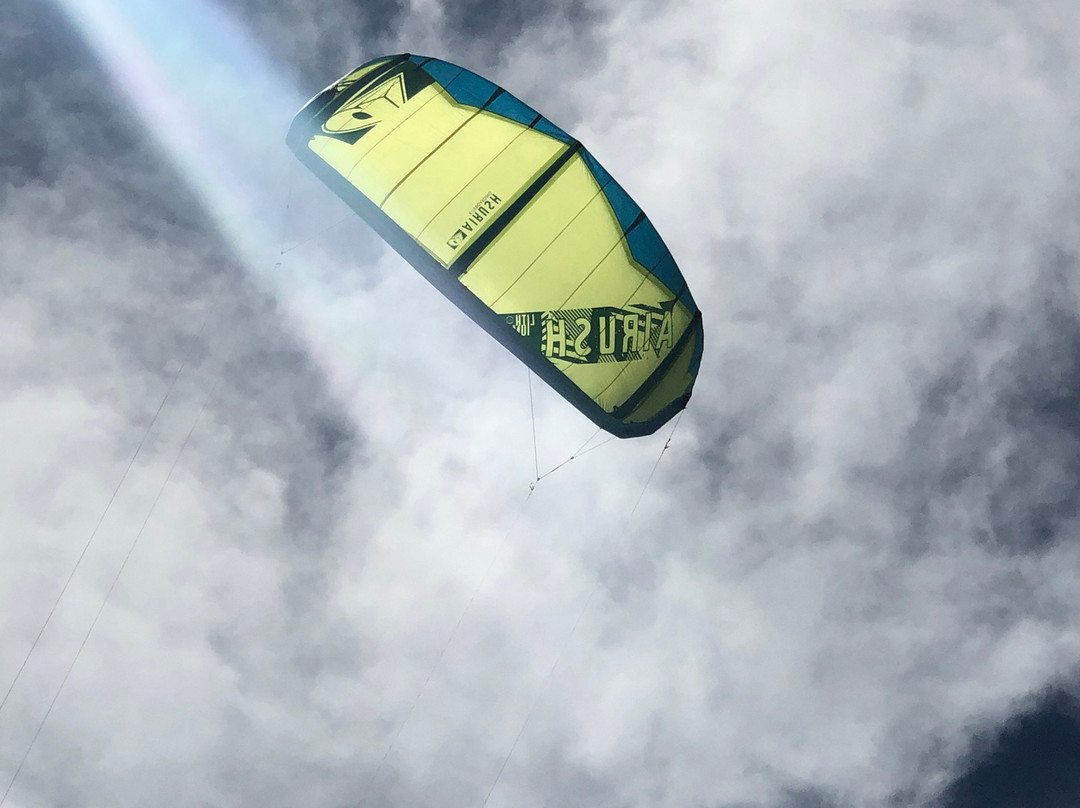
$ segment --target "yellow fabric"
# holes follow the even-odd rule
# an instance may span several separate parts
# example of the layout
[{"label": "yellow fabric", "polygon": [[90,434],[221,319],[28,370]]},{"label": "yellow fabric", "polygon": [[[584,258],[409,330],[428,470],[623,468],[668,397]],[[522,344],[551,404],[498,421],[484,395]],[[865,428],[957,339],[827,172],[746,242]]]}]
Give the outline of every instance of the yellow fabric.
[{"label": "yellow fabric", "polygon": [[[555,139],[488,112],[455,103],[438,84],[429,86],[398,107],[390,105],[397,98],[392,79],[363,94],[366,98],[376,97],[377,126],[354,144],[316,135],[309,146],[377,205],[446,267],[458,252],[447,243],[463,223],[467,223],[475,207],[492,194],[501,201],[511,199],[534,180],[565,147]],[[333,130],[337,119],[347,120],[355,101],[329,119],[327,128]],[[494,216],[490,216],[469,234],[474,239]]]},{"label": "yellow fabric", "polygon": [[[571,365],[563,370],[564,374],[583,390],[606,411],[610,412],[625,401],[652,373],[667,355],[656,354],[628,362],[602,362],[595,364],[583,364]],[[690,316],[685,307],[677,306],[672,314],[673,326],[673,345],[690,322]],[[643,302],[650,304],[657,302],[654,296],[650,298],[637,297],[619,308],[627,309],[632,303]],[[609,318],[606,329],[603,325],[602,329],[608,336],[615,328]],[[601,334],[595,337],[602,340],[605,335]]]},{"label": "yellow fabric", "polygon": [[[466,287],[497,312],[557,309],[568,298],[588,270],[585,261],[595,263],[622,235],[595,181],[582,160],[574,156],[472,265],[462,279]],[[573,226],[580,219],[580,226],[599,228],[589,232]]]},{"label": "yellow fabric", "polygon": [[[616,306],[624,310],[634,304],[655,305],[674,296],[632,259],[622,230],[591,172],[580,157],[574,157],[468,270],[461,281],[496,312],[502,313]],[[624,402],[658,366],[663,356],[656,355],[627,362],[574,363],[558,359],[551,360],[572,381],[608,412]],[[690,313],[680,303],[674,312],[673,337],[676,341],[690,321]]]},{"label": "yellow fabric", "polygon": [[662,381],[654,390],[650,392],[625,420],[629,422],[643,422],[654,416],[672,400],[683,392],[693,380],[688,372],[695,345],[691,340],[676,359]]},{"label": "yellow fabric", "polygon": [[[459,280],[495,313],[507,315],[575,309],[612,311],[599,317],[600,333],[568,334],[562,322],[544,324],[549,361],[608,413],[626,401],[657,368],[692,320],[683,303],[671,304],[675,295],[639,266],[630,253],[623,230],[584,159],[575,154],[486,247]],[[312,136],[308,146],[382,210],[446,268],[497,219],[499,214],[571,147],[546,134],[472,106],[459,104],[436,82],[409,97],[399,73],[351,99],[324,123],[330,133],[367,131],[353,143],[318,133]],[[677,359],[672,372],[630,415],[640,422],[664,407],[689,385],[689,346]],[[618,317],[623,350],[641,353],[630,361],[616,361],[612,344],[616,326]],[[648,342],[658,338],[662,315],[635,308],[669,306],[661,352]],[[583,361],[584,348],[607,340],[596,361]],[[377,64],[338,84],[343,87],[376,68]]]}]

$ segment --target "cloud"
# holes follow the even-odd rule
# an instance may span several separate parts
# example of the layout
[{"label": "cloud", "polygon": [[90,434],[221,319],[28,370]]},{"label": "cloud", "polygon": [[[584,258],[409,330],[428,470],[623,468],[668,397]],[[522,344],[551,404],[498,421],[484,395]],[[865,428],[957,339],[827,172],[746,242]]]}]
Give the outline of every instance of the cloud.
[{"label": "cloud", "polygon": [[[517,804],[820,806],[933,804],[991,731],[1049,686],[1074,689],[1078,655],[1077,441],[1076,103],[1068,93],[1077,25],[1062,3],[934,6],[897,0],[871,9],[783,2],[568,4],[551,8],[389,2],[358,13],[351,3],[234,5],[265,45],[312,92],[377,52],[422,51],[481,70],[579,136],[646,209],[682,267],[705,314],[706,352],[695,396],[636,511],[635,506],[666,437],[605,445],[544,479],[525,503],[533,467],[525,372],[366,232],[333,225],[345,211],[299,174],[292,179],[289,236],[305,243],[263,266],[231,250],[227,235],[54,10],[16,2],[0,50],[25,80],[0,91],[6,144],[0,230],[0,399],[5,447],[0,585],[9,619],[0,635],[0,683],[6,687],[174,377],[178,379],[30,665],[0,716],[0,770],[13,771],[193,423],[195,428],[105,612],[12,792],[13,804],[335,804]],[[542,466],[553,467],[586,441],[593,429],[548,390],[534,390]],[[276,165],[257,183],[280,195]]]}]

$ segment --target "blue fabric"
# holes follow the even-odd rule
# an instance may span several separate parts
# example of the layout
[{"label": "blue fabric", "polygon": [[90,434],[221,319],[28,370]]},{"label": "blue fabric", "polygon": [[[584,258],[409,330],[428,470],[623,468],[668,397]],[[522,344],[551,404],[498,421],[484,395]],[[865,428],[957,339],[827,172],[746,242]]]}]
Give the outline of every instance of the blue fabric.
[{"label": "blue fabric", "polygon": [[452,98],[459,103],[481,108],[498,88],[495,84],[463,68],[458,76],[448,83],[443,85]]},{"label": "blue fabric", "polygon": [[692,311],[696,311],[696,305],[690,295],[687,285],[672,256],[649,219],[645,218],[636,226],[627,233],[628,246],[634,259],[670,290]]},{"label": "blue fabric", "polygon": [[504,92],[498,96],[487,109],[491,112],[513,121],[529,126],[537,117],[538,113],[526,104],[508,92]]},{"label": "blue fabric", "polygon": [[587,150],[583,150],[582,154],[586,164],[601,187],[611,206],[622,229],[626,231],[641,212],[640,208],[611,176],[596,160]]},{"label": "blue fabric", "polygon": [[645,268],[655,274],[655,269],[662,259],[670,256],[659,235],[649,220],[645,218],[635,227],[627,233],[627,242],[634,259]]},{"label": "blue fabric", "polygon": [[538,131],[542,132],[562,142],[567,143],[571,142],[572,138],[564,131],[546,118],[543,118],[533,127]]},{"label": "blue fabric", "polygon": [[[436,81],[446,87],[463,72],[463,68],[445,62],[437,59],[431,59],[424,63],[422,69],[428,73]],[[412,56],[411,60],[415,62],[419,62],[423,61],[428,57],[416,56]]]},{"label": "blue fabric", "polygon": [[[580,153],[606,197],[622,229],[629,232],[627,236],[628,247],[634,259],[674,293],[693,311],[696,307],[676,264],[650,221],[646,218],[631,230],[631,225],[643,212],[625,191],[587,150],[582,149]],[[439,82],[456,102],[480,108],[493,96],[498,86],[470,71],[438,59],[412,55],[411,60],[415,63],[422,63],[422,69]],[[527,126],[531,125],[538,115],[532,108],[504,90],[492,102],[487,111]],[[532,127],[562,142],[571,142],[573,138],[546,118],[542,118]]]},{"label": "blue fabric", "polygon": [[[677,299],[684,303],[691,313],[697,310],[696,304],[691,295],[685,281],[676,263],[667,248],[663,247],[664,255],[656,265],[649,269],[654,277],[670,289]],[[647,222],[643,222],[634,232],[641,229]]]},{"label": "blue fabric", "polygon": [[[676,295],[693,312],[696,307],[678,267],[650,221],[646,218],[629,233],[627,239],[633,258]],[[623,189],[587,150],[582,150],[583,158],[606,197],[618,221],[624,232],[629,230],[642,211]]]},{"label": "blue fabric", "polygon": [[[423,69],[445,88],[449,95],[458,103],[482,108],[499,86],[465,69],[438,59],[413,55],[410,59],[415,63],[422,64]],[[537,116],[536,111],[504,90],[487,109],[495,114],[530,127]],[[543,117],[532,127],[564,143],[569,143],[573,140],[566,132],[547,119]]]}]

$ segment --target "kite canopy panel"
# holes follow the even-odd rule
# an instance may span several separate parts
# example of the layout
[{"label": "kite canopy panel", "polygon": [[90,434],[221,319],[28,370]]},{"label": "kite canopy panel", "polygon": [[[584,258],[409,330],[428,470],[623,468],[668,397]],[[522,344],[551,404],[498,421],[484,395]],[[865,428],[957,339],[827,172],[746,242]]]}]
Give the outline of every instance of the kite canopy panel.
[{"label": "kite canopy panel", "polygon": [[674,260],[647,216],[580,143],[508,92],[472,72],[437,59],[407,54],[380,58],[359,67],[313,98],[295,117],[286,140],[294,153],[431,283],[597,425],[622,438],[651,434],[687,405],[700,362],[703,338],[700,313]]}]

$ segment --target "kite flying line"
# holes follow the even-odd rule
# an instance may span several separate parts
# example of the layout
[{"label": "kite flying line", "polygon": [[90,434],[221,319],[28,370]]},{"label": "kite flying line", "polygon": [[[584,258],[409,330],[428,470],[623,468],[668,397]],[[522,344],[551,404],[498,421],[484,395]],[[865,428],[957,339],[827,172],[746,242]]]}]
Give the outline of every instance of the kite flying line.
[{"label": "kite flying line", "polygon": [[631,516],[635,513],[648,487],[652,480],[664,454],[670,446],[671,441],[685,411],[683,410],[678,414],[667,439],[659,455],[631,512]]},{"label": "kite flying line", "polygon": [[495,778],[480,807],[485,808],[502,776],[525,731],[526,727],[539,705],[543,694],[550,679],[569,646],[572,639],[581,621],[599,588],[597,584],[592,590],[580,610],[558,654],[542,680],[529,711],[522,723],[515,738],[498,771]]},{"label": "kite flying line", "polygon": [[[508,765],[524,733],[529,722],[539,707],[544,693],[552,676],[569,647],[581,621],[594,599],[600,588],[600,581],[596,580],[552,664],[537,687],[536,695],[530,708],[522,722],[517,734],[500,766],[495,778],[480,807],[485,808]],[[678,415],[631,513],[635,512],[652,480],[663,456],[670,446],[684,410]],[[578,455],[585,453],[579,450]]]},{"label": "kite flying line", "polygon": [[141,525],[135,535],[101,602],[97,611],[51,700],[5,790],[0,799],[0,807],[4,804],[52,712],[90,637],[100,618],[155,510],[204,412],[211,394],[208,392],[183,441],[178,449]]},{"label": "kite flying line", "polygon": [[[172,377],[163,396],[111,494],[95,525],[70,571],[51,608],[37,633],[15,675],[0,702],[0,711],[2,711],[48,626],[94,540],[128,475],[165,406],[187,364],[193,353],[189,352]],[[196,341],[202,335],[209,317],[208,311],[196,335]]]}]

